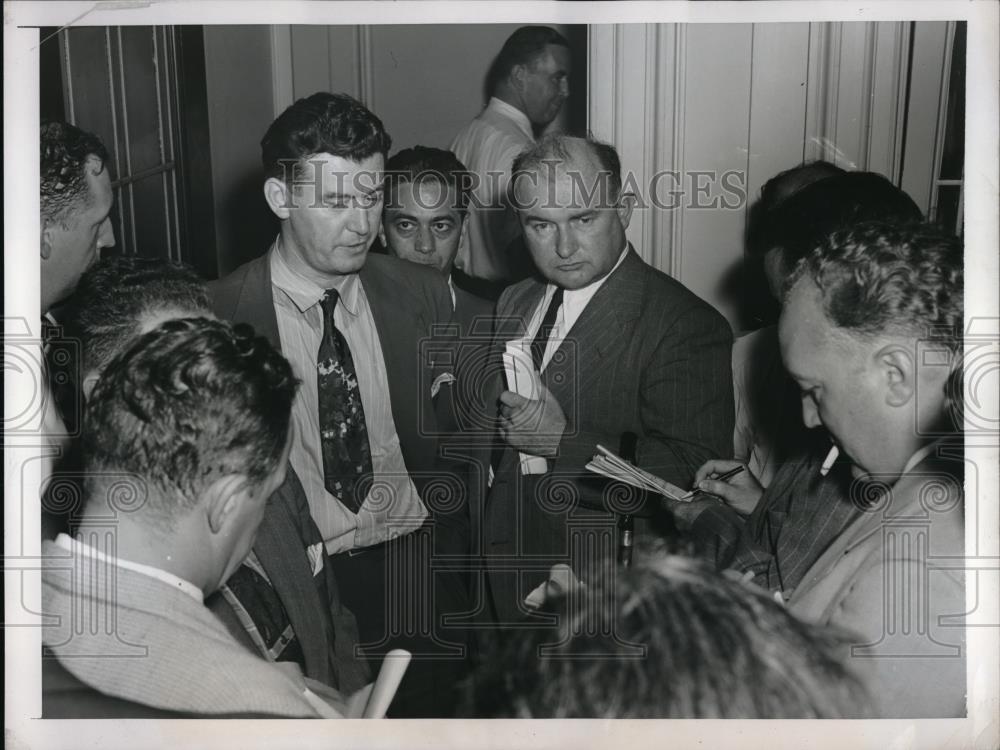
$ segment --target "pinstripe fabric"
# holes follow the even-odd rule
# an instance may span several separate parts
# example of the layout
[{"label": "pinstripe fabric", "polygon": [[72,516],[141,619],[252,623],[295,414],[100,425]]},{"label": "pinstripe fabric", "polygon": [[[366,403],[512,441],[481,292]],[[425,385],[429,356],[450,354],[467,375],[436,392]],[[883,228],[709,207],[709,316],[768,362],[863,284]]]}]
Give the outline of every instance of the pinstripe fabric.
[{"label": "pinstripe fabric", "polygon": [[[522,599],[545,578],[550,565],[567,561],[584,580],[611,532],[614,519],[603,497],[608,484],[584,471],[598,443],[616,448],[622,431],[638,434],[637,464],[680,486],[689,486],[696,468],[709,458],[732,453],[733,397],[730,360],[732,336],[728,325],[716,311],[676,281],[644,263],[631,247],[624,261],[596,293],[541,375],[566,415],[568,425],[546,475],[520,476],[514,450],[505,449],[486,501],[483,524],[484,555],[495,612],[504,623],[519,619]],[[506,341],[523,334],[546,288],[540,280],[530,279],[508,288],[498,301],[495,358]],[[503,387],[499,374],[493,381],[496,394]]]},{"label": "pinstripe fabric", "polygon": [[821,477],[819,472],[826,450],[815,450],[782,465],[751,515],[745,518],[721,503],[708,509],[697,517],[691,526],[691,534],[699,548],[722,569],[730,568],[741,571],[754,571],[754,583],[773,591],[783,591],[787,597],[823,552],[860,513],[848,496],[850,477],[845,464],[837,464],[827,477]]}]

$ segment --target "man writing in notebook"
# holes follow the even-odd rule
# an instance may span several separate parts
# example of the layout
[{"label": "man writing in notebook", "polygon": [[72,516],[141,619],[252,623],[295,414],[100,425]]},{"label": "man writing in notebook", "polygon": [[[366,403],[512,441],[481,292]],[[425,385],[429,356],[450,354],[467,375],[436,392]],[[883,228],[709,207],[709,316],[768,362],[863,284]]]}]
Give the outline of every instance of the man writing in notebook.
[{"label": "man writing in notebook", "polygon": [[488,461],[491,480],[481,533],[492,618],[502,626],[523,616],[525,596],[545,580],[552,564],[568,563],[580,579],[593,578],[596,558],[582,550],[589,544],[580,534],[609,538],[618,512],[643,512],[636,498],[612,499],[606,482],[587,475],[585,467],[599,444],[616,448],[623,432],[637,435],[636,464],[681,487],[689,486],[698,466],[716,451],[729,449],[734,422],[730,366],[731,331],[722,316],[682,285],[643,262],[626,237],[634,198],[622,192],[621,165],[611,146],[577,138],[550,135],[514,160],[512,194],[527,245],[542,280],[528,279],[507,289],[498,301],[495,361],[508,344],[519,346],[541,377],[537,388],[525,395],[506,389],[498,366],[493,384],[499,405],[496,439]]}]

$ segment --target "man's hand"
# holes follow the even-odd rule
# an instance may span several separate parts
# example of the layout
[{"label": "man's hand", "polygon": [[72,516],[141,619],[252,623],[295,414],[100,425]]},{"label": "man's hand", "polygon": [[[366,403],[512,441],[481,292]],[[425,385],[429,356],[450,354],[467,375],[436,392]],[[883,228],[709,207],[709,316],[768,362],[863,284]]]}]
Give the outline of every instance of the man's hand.
[{"label": "man's hand", "polygon": [[[698,469],[695,476],[694,487],[718,497],[740,514],[749,515],[755,508],[763,493],[763,488],[743,461],[731,460],[709,460]],[[726,481],[718,481],[713,478],[742,465],[745,470]]]},{"label": "man's hand", "polygon": [[562,409],[557,400],[544,385],[540,385],[540,398],[536,400],[528,399],[511,391],[504,391],[500,396],[500,416],[499,425],[501,435],[510,446],[524,453],[548,458],[556,456],[566,424],[566,419]]}]

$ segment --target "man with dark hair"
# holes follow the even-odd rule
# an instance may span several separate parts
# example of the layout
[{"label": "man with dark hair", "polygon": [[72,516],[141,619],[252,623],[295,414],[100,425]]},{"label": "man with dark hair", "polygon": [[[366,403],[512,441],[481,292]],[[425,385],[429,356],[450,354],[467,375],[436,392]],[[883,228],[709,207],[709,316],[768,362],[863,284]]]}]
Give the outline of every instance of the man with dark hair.
[{"label": "man with dark hair", "polygon": [[386,251],[395,257],[436,268],[448,281],[456,317],[464,332],[470,331],[476,317],[488,318],[492,312],[492,303],[454,285],[452,271],[460,243],[467,236],[470,183],[468,171],[452,152],[423,146],[416,146],[396,153],[387,163],[386,199],[379,236]]},{"label": "man with dark hair", "polygon": [[49,445],[42,455],[42,491],[58,460],[69,446],[69,436],[77,431],[79,412],[79,363],[70,343],[62,350],[54,350],[51,342],[63,340],[58,331],[58,323],[52,314],[53,308],[72,294],[82,273],[98,258],[101,248],[114,246],[115,240],[109,215],[113,204],[113,196],[108,166],[108,153],[98,137],[67,123],[49,122],[41,124],[40,135],[40,294],[43,340],[45,398],[41,417],[40,432]]},{"label": "man with dark hair", "polygon": [[644,263],[625,238],[635,197],[621,192],[620,162],[613,148],[575,137],[547,136],[513,163],[512,192],[527,244],[542,279],[528,279],[506,289],[497,304],[496,361],[504,349],[519,350],[538,378],[528,394],[505,390],[498,367],[487,391],[501,403],[490,469],[495,475],[485,504],[482,534],[492,615],[501,626],[516,623],[525,612],[525,599],[554,563],[569,563],[578,577],[591,580],[594,548],[614,537],[615,512],[640,515],[636,530],[645,532],[650,511],[636,505],[622,509],[585,468],[600,444],[617,450],[623,432],[636,435],[635,464],[683,488],[689,485],[697,467],[717,451],[730,449],[732,429],[731,331],[721,315],[678,282]]},{"label": "man with dark hair", "polygon": [[[800,388],[803,421],[808,428],[824,427],[833,447],[822,467],[817,457],[797,464],[789,477],[777,476],[748,520],[742,550],[759,553],[750,568],[760,584],[780,593],[795,613],[814,621],[837,624],[859,633],[851,658],[873,669],[873,693],[882,717],[953,717],[965,713],[965,673],[963,613],[965,609],[964,575],[952,562],[963,556],[962,448],[958,433],[960,422],[963,286],[963,260],[960,243],[928,225],[867,223],[834,233],[800,259],[786,282],[779,336],[783,363]],[[840,491],[819,493],[814,484],[830,468],[830,478],[844,482]],[[706,517],[708,525],[722,513],[716,505],[697,516],[695,531]],[[729,491],[723,482],[705,480],[703,488],[720,496]],[[700,477],[734,464],[716,461],[699,470]],[[753,477],[729,484],[752,494]],[[826,496],[831,508],[822,508],[813,498]],[[839,454],[848,460],[833,463]]]},{"label": "man with dark hair", "polygon": [[[43,643],[62,668],[86,686],[131,707],[125,715],[145,715],[143,709],[202,715],[332,716],[296,670],[279,670],[242,647],[204,605],[202,600],[232,575],[250,551],[269,496],[283,482],[290,443],[290,413],[297,385],[288,364],[264,339],[217,321],[202,318],[169,321],[141,337],[105,368],[88,401],[82,438],[85,473],[85,505],[78,532],[44,544],[43,609],[55,622],[43,633]],[[80,617],[100,627],[77,629]]]},{"label": "man with dark hair", "polygon": [[848,666],[841,650],[850,637],[837,629],[802,622],[760,590],[717,573],[687,557],[658,555],[636,561],[636,566],[597,586],[574,589],[545,603],[544,610],[559,618],[558,632],[522,631],[497,640],[469,694],[465,711],[471,716],[497,718],[564,719],[582,718],[767,719],[865,718],[869,701],[864,684]]},{"label": "man with dark hair", "polygon": [[[447,348],[433,345],[435,329],[448,326],[453,314],[446,280],[437,271],[369,252],[381,224],[385,157],[391,142],[379,119],[350,96],[321,92],[295,102],[272,123],[262,141],[265,200],[280,222],[280,232],[268,252],[209,286],[216,312],[223,318],[249,323],[283,350],[303,385],[293,407],[294,444],[290,459],[333,563],[343,600],[357,617],[362,642],[376,669],[383,653],[397,643],[416,655],[393,709],[400,711],[410,697],[428,703],[412,711],[442,713],[453,708],[446,690],[429,688],[424,681],[440,671],[456,668],[455,658],[418,658],[453,645],[439,633],[440,621],[412,623],[421,613],[436,613],[445,595],[441,576],[432,575],[429,549],[435,508],[424,491],[440,470],[432,388],[445,373],[432,355]],[[400,635],[415,629],[425,645],[407,644]]]},{"label": "man with dark hair", "polygon": [[98,137],[67,123],[50,122],[42,125],[40,135],[41,271],[41,305],[43,314],[72,293],[80,276],[98,257],[101,249],[116,244],[109,216],[113,203],[113,195],[107,166],[108,154]]},{"label": "man with dark hair", "polygon": [[507,39],[491,69],[489,77],[490,101],[480,115],[456,135],[450,148],[476,177],[475,198],[470,209],[468,237],[460,246],[456,266],[469,277],[498,281],[517,280],[530,273],[530,260],[515,251],[520,230],[515,216],[506,201],[507,186],[513,161],[516,155],[534,142],[536,129],[543,130],[555,119],[568,95],[568,79],[572,68],[568,41],[555,30],[545,26],[526,26],[517,30]]},{"label": "man with dark hair", "polygon": [[[353,655],[358,630],[352,614],[340,604],[338,588],[319,533],[298,480],[290,471],[284,483],[268,498],[263,519],[253,548],[245,561],[207,603],[240,642],[269,660],[297,662],[306,676],[350,694],[368,682],[367,662]],[[78,336],[82,345],[86,396],[109,363],[138,337],[168,320],[193,317],[214,317],[205,283],[190,266],[163,260],[124,256],[102,260],[82,275],[73,302],[71,333]]]}]

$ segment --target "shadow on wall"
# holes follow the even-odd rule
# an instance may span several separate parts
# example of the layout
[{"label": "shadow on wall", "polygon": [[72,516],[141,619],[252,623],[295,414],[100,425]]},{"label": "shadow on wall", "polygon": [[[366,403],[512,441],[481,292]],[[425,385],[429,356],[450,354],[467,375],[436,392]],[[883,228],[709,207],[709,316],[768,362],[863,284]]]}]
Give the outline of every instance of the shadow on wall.
[{"label": "shadow on wall", "polygon": [[232,189],[223,197],[222,212],[218,224],[226,236],[219,241],[219,276],[224,276],[240,265],[265,253],[279,231],[279,222],[268,206],[263,193],[264,175],[262,169],[251,169],[235,182]]}]

